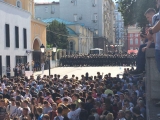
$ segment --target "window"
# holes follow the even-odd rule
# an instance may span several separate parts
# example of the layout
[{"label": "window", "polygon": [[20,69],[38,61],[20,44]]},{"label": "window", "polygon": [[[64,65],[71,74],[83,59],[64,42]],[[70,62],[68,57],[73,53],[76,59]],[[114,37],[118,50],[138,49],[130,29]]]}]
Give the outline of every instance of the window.
[{"label": "window", "polygon": [[130,45],[133,45],[133,39],[130,39]]},{"label": "window", "polygon": [[48,12],[48,7],[45,7],[45,12]]},{"label": "window", "polygon": [[74,4],[76,7],[77,3],[77,0],[74,0]]},{"label": "window", "polygon": [[135,37],[138,37],[140,35],[136,34],[135,33]]},{"label": "window", "polygon": [[22,64],[20,63],[26,64],[27,62],[27,56],[16,56],[15,60],[16,58],[16,64]]},{"label": "window", "polygon": [[138,38],[135,39],[135,44],[138,45]]},{"label": "window", "polygon": [[94,13],[94,20],[98,20],[98,16],[97,13]]},{"label": "window", "polygon": [[18,0],[16,4],[17,7],[20,8],[21,8],[21,1]]},{"label": "window", "polygon": [[74,50],[73,46],[73,42],[70,42],[70,50],[73,51]]},{"label": "window", "polygon": [[77,21],[77,14],[74,14],[74,21]]},{"label": "window", "polygon": [[55,13],[55,9],[53,5],[51,9],[51,14],[54,14]]},{"label": "window", "polygon": [[130,34],[130,37],[133,37],[133,34]]},{"label": "window", "polygon": [[9,24],[5,24],[6,37],[6,47],[10,47],[10,29]]},{"label": "window", "polygon": [[18,48],[19,48],[19,29],[16,25],[15,27],[15,47]]},{"label": "window", "polygon": [[24,27],[23,30],[23,35],[24,45],[24,49],[27,49],[27,31]]},{"label": "window", "polygon": [[10,56],[6,56],[6,67],[9,66],[10,68]]}]

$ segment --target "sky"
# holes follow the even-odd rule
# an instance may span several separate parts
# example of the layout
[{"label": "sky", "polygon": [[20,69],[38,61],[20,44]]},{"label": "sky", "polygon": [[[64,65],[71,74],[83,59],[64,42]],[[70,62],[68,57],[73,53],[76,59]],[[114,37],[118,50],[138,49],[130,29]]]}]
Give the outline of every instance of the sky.
[{"label": "sky", "polygon": [[60,0],[35,0],[35,2],[49,2],[58,1]]}]

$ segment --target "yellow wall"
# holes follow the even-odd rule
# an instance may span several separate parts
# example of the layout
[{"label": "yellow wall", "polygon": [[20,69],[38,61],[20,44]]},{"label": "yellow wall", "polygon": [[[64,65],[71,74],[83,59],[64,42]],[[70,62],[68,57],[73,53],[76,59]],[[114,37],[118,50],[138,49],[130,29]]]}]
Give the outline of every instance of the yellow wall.
[{"label": "yellow wall", "polygon": [[[39,47],[37,46],[36,48],[40,48],[41,44],[43,44],[46,48],[46,25],[43,23],[36,20],[32,19],[31,24],[31,41],[32,45],[31,46],[33,50],[33,46],[36,46],[34,45],[33,44],[35,39],[38,39],[39,41],[39,45],[40,43]],[[37,42],[36,43],[37,45]]]},{"label": "yellow wall", "polygon": [[[22,9],[23,9],[31,13],[32,14],[32,18],[34,18],[34,0],[18,0],[21,1]],[[6,2],[15,6],[16,6],[16,4],[17,0],[3,0]]]},{"label": "yellow wall", "polygon": [[75,47],[74,45],[75,49],[73,50],[78,51],[79,51],[78,46],[79,48],[78,43],[79,45],[78,40],[78,36],[76,37],[69,37],[68,39],[69,43],[70,41],[74,41],[75,43]]}]

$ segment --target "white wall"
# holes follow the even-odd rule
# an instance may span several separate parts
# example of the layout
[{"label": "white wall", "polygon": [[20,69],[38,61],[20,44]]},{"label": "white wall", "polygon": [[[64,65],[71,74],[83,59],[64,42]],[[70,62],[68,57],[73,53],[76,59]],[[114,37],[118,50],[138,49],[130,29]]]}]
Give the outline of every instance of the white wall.
[{"label": "white wall", "polygon": [[[0,17],[1,15],[0,24],[0,34],[1,32],[0,39],[0,56],[2,56],[2,66],[6,66],[6,57],[7,55],[10,56],[10,64],[11,70],[13,70],[13,67],[15,67],[16,61],[16,56],[27,56],[27,61],[30,62],[31,62],[31,55],[27,55],[26,52],[26,50],[31,50],[31,17],[30,13],[27,12],[21,9],[6,3],[2,2],[0,2]],[[6,47],[5,26],[5,24],[9,24],[10,30],[10,47]],[[16,48],[15,45],[15,26],[18,26],[19,28],[19,48]],[[24,49],[23,42],[23,28],[26,28],[27,30],[27,49]],[[12,71],[12,75],[13,75],[13,71]],[[3,74],[5,74],[4,72]]]}]

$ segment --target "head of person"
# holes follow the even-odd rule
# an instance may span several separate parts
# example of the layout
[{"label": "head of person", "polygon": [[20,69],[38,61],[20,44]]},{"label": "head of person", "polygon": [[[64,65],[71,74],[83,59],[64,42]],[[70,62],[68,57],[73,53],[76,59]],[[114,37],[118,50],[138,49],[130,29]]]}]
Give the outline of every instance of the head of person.
[{"label": "head of person", "polygon": [[145,12],[144,16],[145,15],[147,20],[151,25],[152,22],[152,18],[154,14],[155,16],[156,10],[154,8],[150,8]]},{"label": "head of person", "polygon": [[42,118],[42,120],[50,120],[50,116],[48,114],[44,114]]},{"label": "head of person", "polygon": [[113,120],[114,118],[113,114],[112,113],[108,113],[106,117],[105,116],[106,120]]},{"label": "head of person", "polygon": [[52,103],[52,107],[53,111],[56,111],[57,109],[57,104],[56,103]]},{"label": "head of person", "polygon": [[128,111],[125,111],[125,117],[127,120],[131,120],[132,118],[132,113],[129,109]]},{"label": "head of person", "polygon": [[49,102],[48,101],[44,101],[44,103],[43,101],[44,107],[49,107]]},{"label": "head of person", "polygon": [[25,117],[26,116],[28,115],[28,108],[26,107],[24,107],[22,113]]},{"label": "head of person", "polygon": [[70,106],[70,108],[73,112],[76,108],[76,104],[72,103]]},{"label": "head of person", "polygon": [[4,107],[5,105],[5,101],[6,100],[2,99],[0,101],[0,107]]},{"label": "head of person", "polygon": [[95,117],[92,115],[91,114],[88,118],[88,120],[95,120]]},{"label": "head of person", "polygon": [[62,114],[63,110],[63,106],[62,108],[61,106],[57,108],[57,110],[58,114]]},{"label": "head of person", "polygon": [[120,110],[118,113],[118,118],[121,119],[125,117],[125,114],[123,110]]},{"label": "head of person", "polygon": [[73,101],[75,101],[79,99],[79,95],[78,94],[74,94],[72,97]]},{"label": "head of person", "polygon": [[37,111],[38,115],[41,115],[43,111],[42,107],[37,107]]},{"label": "head of person", "polygon": [[15,99],[13,98],[10,99],[12,105],[15,105]]},{"label": "head of person", "polygon": [[23,102],[23,106],[26,107],[27,107],[29,103],[28,100],[24,100]]},{"label": "head of person", "polygon": [[124,101],[124,106],[128,108],[129,106],[129,100],[127,99],[125,100]]}]

